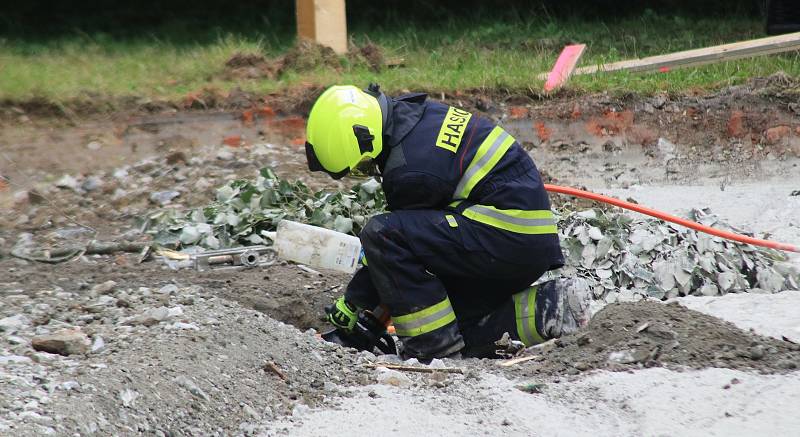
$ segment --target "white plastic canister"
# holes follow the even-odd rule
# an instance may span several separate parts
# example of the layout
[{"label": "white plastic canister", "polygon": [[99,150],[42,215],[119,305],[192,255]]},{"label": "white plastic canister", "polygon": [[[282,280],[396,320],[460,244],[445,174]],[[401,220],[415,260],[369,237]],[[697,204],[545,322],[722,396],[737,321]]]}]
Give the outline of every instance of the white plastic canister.
[{"label": "white plastic canister", "polygon": [[330,269],[350,273],[354,272],[358,266],[361,253],[361,244],[358,237],[318,227],[285,220],[279,222],[274,240],[274,246],[279,258],[308,265],[312,267]]}]

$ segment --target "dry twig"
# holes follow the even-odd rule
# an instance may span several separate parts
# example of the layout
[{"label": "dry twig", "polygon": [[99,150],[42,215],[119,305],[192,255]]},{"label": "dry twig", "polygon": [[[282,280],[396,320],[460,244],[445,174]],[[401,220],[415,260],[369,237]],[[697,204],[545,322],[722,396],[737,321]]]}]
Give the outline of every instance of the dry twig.
[{"label": "dry twig", "polygon": [[500,366],[507,367],[520,363],[538,358],[540,356],[538,355],[532,355],[530,356],[519,357],[505,361],[499,363]]},{"label": "dry twig", "polygon": [[106,255],[118,252],[140,252],[151,245],[151,242],[104,242],[92,240],[83,247],[73,247],[59,248],[51,250],[41,250],[37,252],[30,252],[24,253],[18,249],[14,249],[9,253],[15,257],[29,261],[46,263],[51,264],[56,264],[69,261],[83,255]]},{"label": "dry twig", "polygon": [[267,361],[263,366],[264,371],[269,371],[275,374],[283,380],[285,381],[287,380],[287,376],[286,375],[275,363],[271,361]]}]

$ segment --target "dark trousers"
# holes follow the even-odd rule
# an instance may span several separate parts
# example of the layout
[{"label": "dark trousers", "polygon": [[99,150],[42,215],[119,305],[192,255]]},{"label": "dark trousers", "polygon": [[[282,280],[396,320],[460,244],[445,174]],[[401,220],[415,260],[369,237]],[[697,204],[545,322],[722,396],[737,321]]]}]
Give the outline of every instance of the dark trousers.
[{"label": "dark trousers", "polygon": [[367,223],[360,236],[368,265],[357,271],[347,288],[345,298],[360,308],[371,309],[384,304],[395,319],[411,314],[418,314],[449,299],[455,314],[454,320],[431,331],[411,336],[400,336],[404,355],[425,359],[446,356],[461,350],[483,350],[506,332],[517,338],[512,295],[523,290],[550,268],[550,260],[537,259],[535,246],[531,248],[531,255],[516,262],[500,261],[484,249],[476,248],[474,240],[465,245],[471,226],[486,226],[451,212],[434,210],[403,210],[376,216]]}]

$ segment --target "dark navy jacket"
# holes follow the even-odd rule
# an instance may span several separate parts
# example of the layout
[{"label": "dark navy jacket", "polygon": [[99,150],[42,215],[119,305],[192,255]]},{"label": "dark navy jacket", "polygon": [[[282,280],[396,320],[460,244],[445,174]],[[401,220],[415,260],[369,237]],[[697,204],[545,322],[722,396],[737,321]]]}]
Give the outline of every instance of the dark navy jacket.
[{"label": "dark navy jacket", "polygon": [[[426,101],[426,94],[412,94],[393,99],[384,137],[384,150],[377,161],[383,177],[382,185],[386,195],[389,210],[424,209],[449,210],[460,214],[472,205],[482,205],[504,210],[550,212],[550,202],[535,164],[526,151],[509,135],[504,146],[508,148],[491,168],[470,191],[468,196],[456,205],[452,202],[458,199],[456,191],[479,148],[486,150],[491,139],[490,134],[499,132],[497,126],[488,119],[436,102]],[[515,232],[478,222],[456,215],[460,224],[470,220],[467,226],[460,226],[466,250],[486,250],[498,259],[513,263],[527,264],[532,256],[554,269],[563,265],[563,257],[556,233],[531,234]]]}]

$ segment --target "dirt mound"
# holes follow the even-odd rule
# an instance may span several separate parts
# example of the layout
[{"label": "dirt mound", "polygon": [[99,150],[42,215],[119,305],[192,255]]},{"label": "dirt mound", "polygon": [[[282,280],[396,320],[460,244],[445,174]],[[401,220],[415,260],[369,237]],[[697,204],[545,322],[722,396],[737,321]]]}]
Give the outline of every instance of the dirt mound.
[{"label": "dirt mound", "polygon": [[237,52],[228,59],[225,63],[225,71],[223,75],[225,79],[261,79],[259,78],[274,79],[277,77],[277,72],[280,67],[280,62],[271,61],[259,54]]},{"label": "dirt mound", "polygon": [[[127,435],[138,433],[157,435],[256,435],[261,422],[311,406],[321,405],[325,398],[338,395],[340,387],[369,383],[370,370],[355,365],[357,357],[351,349],[347,351],[229,301],[216,297],[222,287],[238,290],[238,284],[213,285],[180,285],[160,279],[152,272],[136,275],[138,280],[108,280],[83,285],[67,280],[49,288],[30,288],[15,281],[10,289],[0,286],[4,337],[14,335],[0,346],[0,381],[14,381],[0,386],[0,435],[12,428],[20,435],[72,435],[76,434]],[[83,341],[80,351],[65,350],[58,355],[37,351],[37,337],[65,336],[64,327],[70,327],[69,334]]]},{"label": "dirt mound", "polygon": [[579,333],[561,338],[535,352],[541,356],[528,365],[522,365],[524,374],[553,376],[599,369],[620,371],[644,367],[677,367],[701,368],[714,367],[757,371],[761,373],[782,373],[791,371],[800,366],[800,345],[758,335],[739,329],[730,323],[686,308],[676,303],[665,304],[649,301],[608,305],[594,317],[587,328]]},{"label": "dirt mound", "polygon": [[386,64],[386,60],[382,48],[370,42],[362,46],[352,46],[348,53],[348,59],[355,64],[363,64],[367,66],[374,72],[380,72]]},{"label": "dirt mound", "polygon": [[338,70],[342,67],[339,58],[331,48],[305,39],[301,39],[284,55],[280,72],[281,75],[290,70],[300,72],[313,70],[320,67],[329,67]]}]

